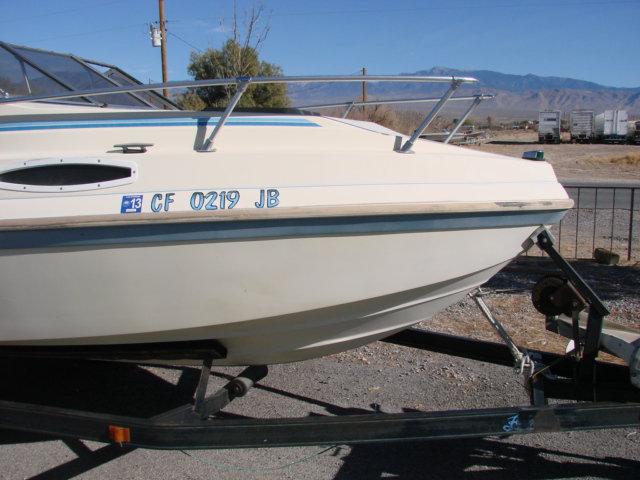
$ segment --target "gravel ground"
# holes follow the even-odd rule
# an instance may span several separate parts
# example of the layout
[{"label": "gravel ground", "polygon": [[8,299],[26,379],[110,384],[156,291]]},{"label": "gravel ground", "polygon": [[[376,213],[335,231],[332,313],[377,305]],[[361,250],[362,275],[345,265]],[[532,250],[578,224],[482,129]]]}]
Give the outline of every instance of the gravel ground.
[{"label": "gravel ground", "polygon": [[[67,441],[0,430],[0,478],[58,479],[63,478],[161,478],[218,479],[253,478],[364,479],[390,477],[491,479],[514,478],[637,478],[640,467],[640,429],[619,429],[606,431],[542,434],[497,438],[350,446],[194,451],[124,450],[91,442]],[[507,368],[381,343],[377,343],[332,356],[295,364],[274,366],[260,387],[230,405],[229,413],[262,417],[340,414],[378,410],[385,412],[493,407],[528,403],[520,378]],[[198,379],[196,370],[184,367],[172,368],[92,365],[61,361],[37,362],[1,362],[2,398],[20,400],[35,393],[45,400],[84,407],[88,391],[92,408],[113,413],[151,415],[185,401],[187,394],[177,395],[174,386],[179,380],[190,385]],[[549,350],[562,350],[565,340],[543,330],[543,319],[530,308],[527,290],[547,265],[539,260],[524,259],[498,275],[488,284],[488,303],[518,341]],[[604,267],[581,263],[576,266],[614,308],[613,318],[628,325],[638,325],[640,273],[635,267]],[[496,339],[493,333],[468,299],[455,305],[425,324],[430,328],[480,338]],[[226,368],[215,372],[233,374],[240,370]],[[224,378],[215,377],[214,387],[224,384]],[[135,390],[123,391],[123,385],[135,385]],[[516,289],[516,294],[499,293],[507,289]]]}]

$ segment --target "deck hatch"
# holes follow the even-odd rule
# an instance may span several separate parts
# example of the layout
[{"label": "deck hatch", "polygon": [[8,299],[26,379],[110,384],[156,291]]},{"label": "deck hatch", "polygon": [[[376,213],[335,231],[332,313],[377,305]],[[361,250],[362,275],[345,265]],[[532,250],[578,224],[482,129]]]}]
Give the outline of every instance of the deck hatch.
[{"label": "deck hatch", "polygon": [[102,189],[130,183],[137,179],[137,167],[135,162],[106,160],[96,158],[74,159],[57,159],[45,159],[22,162],[8,167],[0,171],[0,189],[35,192],[58,192]]}]

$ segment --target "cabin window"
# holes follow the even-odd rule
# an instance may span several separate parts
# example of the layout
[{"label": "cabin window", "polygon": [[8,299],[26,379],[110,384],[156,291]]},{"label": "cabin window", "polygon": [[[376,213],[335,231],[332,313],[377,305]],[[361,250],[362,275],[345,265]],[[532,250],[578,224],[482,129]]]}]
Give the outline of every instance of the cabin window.
[{"label": "cabin window", "polygon": [[74,191],[108,188],[133,182],[137,177],[137,168],[135,163],[127,161],[110,161],[99,159],[48,159],[20,163],[4,169],[0,169],[0,189],[37,192]]}]

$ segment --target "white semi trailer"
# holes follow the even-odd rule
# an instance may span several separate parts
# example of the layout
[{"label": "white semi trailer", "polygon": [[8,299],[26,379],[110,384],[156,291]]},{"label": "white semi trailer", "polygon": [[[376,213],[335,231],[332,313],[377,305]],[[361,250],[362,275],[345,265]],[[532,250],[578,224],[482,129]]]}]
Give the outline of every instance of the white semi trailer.
[{"label": "white semi trailer", "polygon": [[593,110],[573,110],[571,113],[570,128],[571,141],[576,142],[591,143],[594,139],[594,124],[595,116]]},{"label": "white semi trailer", "polygon": [[539,112],[539,122],[538,126],[539,142],[542,143],[560,143],[561,112],[548,110]]},{"label": "white semi trailer", "polygon": [[625,143],[627,139],[628,127],[628,118],[626,110],[607,110],[595,117],[595,129],[596,139],[601,142],[610,143]]}]

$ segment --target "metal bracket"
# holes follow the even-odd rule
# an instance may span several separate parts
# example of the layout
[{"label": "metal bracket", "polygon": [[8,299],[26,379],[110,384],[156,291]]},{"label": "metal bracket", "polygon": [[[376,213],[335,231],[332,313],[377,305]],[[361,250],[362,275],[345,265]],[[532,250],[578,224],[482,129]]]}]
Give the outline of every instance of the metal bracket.
[{"label": "metal bracket", "polygon": [[196,419],[205,420],[219,412],[232,401],[236,398],[242,397],[257,383],[268,375],[268,367],[262,365],[248,367],[217,391],[209,396],[206,395],[208,383],[211,373],[212,359],[208,358],[203,361],[197,386],[195,392],[193,402],[179,407],[154,417],[154,419],[174,423]]},{"label": "metal bracket", "polygon": [[530,369],[526,375],[526,386],[528,390],[531,404],[535,406],[543,406],[549,404],[545,390],[545,377],[549,377],[549,373],[545,371],[547,367],[543,364],[542,357],[539,353],[528,353],[530,360]]},{"label": "metal bracket", "polygon": [[398,152],[401,150],[403,138],[401,135],[396,135],[394,141],[394,145],[393,150],[397,152]]},{"label": "metal bracket", "polygon": [[[244,396],[254,385],[268,374],[268,366],[251,366],[244,370],[212,395],[208,397],[205,397],[207,381],[201,378],[198,387],[194,401],[193,412],[202,419],[206,418],[217,413],[236,398]],[[211,362],[204,362],[201,374],[209,378],[210,372]]]},{"label": "metal bracket", "polygon": [[196,389],[194,397],[194,404],[193,408],[194,412],[198,413],[203,414],[204,407],[206,396],[206,392],[211,371],[212,363],[212,358],[210,357],[203,360],[201,368],[199,380]]}]

